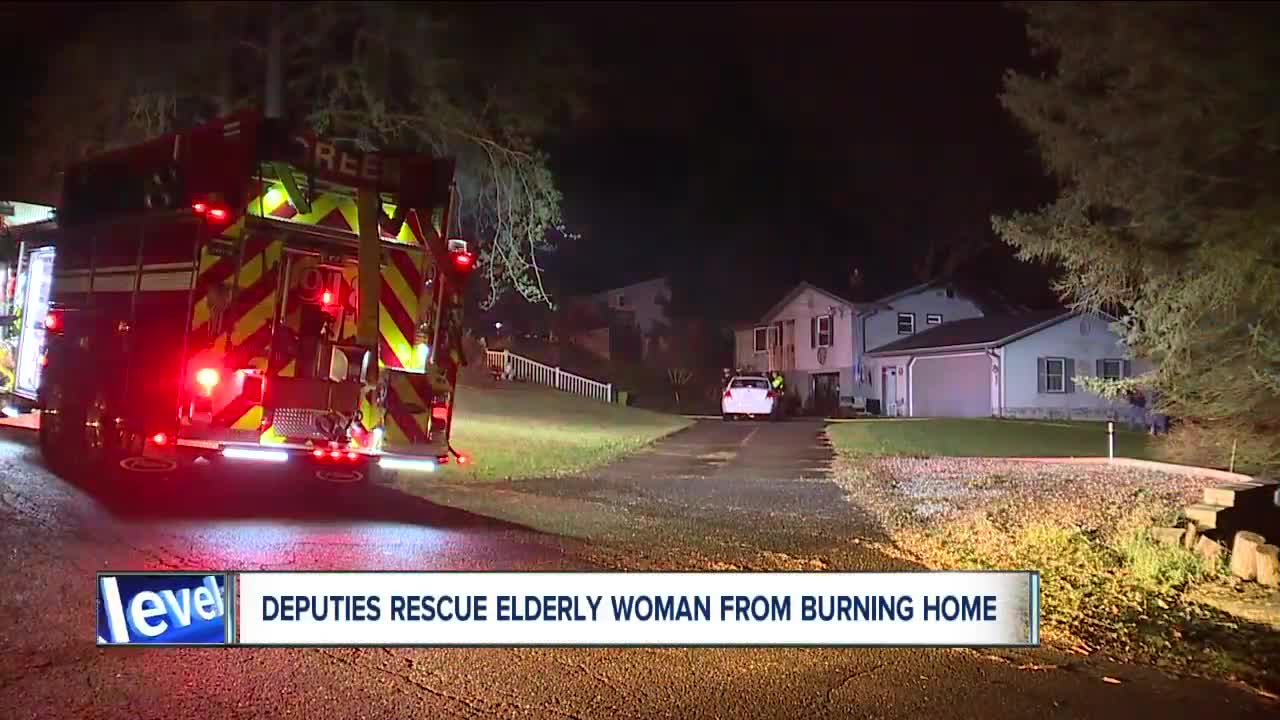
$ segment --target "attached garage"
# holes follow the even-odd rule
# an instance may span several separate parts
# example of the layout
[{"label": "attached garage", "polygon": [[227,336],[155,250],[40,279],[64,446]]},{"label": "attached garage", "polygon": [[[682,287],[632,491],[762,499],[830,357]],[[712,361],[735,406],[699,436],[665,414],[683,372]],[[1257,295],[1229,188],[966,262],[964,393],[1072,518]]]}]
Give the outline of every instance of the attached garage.
[{"label": "attached garage", "polygon": [[984,352],[964,355],[923,356],[915,357],[908,368],[910,391],[910,415],[918,417],[990,417],[992,413],[992,362],[990,356]]},{"label": "attached garage", "polygon": [[878,347],[867,354],[875,367],[881,403],[886,415],[971,418],[993,417],[1035,417],[1097,419],[1133,414],[1126,401],[1113,401],[1077,388],[1076,377],[1083,374],[1114,378],[1131,376],[1136,372],[1108,317],[1075,312],[1051,311],[986,316],[949,322]]}]

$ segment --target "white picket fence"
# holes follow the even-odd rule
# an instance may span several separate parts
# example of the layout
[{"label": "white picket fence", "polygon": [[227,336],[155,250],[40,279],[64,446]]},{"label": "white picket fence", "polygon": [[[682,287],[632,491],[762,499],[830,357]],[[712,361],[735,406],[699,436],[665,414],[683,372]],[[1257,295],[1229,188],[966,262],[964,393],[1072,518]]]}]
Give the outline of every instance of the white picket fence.
[{"label": "white picket fence", "polygon": [[490,369],[509,375],[513,380],[534,383],[608,403],[613,402],[613,388],[611,383],[603,383],[568,372],[504,350],[486,350],[486,362]]}]

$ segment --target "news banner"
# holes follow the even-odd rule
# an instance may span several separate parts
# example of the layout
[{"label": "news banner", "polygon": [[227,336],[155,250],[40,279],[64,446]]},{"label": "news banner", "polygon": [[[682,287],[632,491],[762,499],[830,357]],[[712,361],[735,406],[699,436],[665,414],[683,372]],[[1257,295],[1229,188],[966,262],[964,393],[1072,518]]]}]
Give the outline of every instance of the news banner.
[{"label": "news banner", "polygon": [[99,573],[97,579],[98,645],[203,646],[686,646],[835,646],[1022,647],[1039,645],[1040,605],[1039,573],[1032,571],[874,573],[794,572],[766,573],[740,572],[335,572]]}]

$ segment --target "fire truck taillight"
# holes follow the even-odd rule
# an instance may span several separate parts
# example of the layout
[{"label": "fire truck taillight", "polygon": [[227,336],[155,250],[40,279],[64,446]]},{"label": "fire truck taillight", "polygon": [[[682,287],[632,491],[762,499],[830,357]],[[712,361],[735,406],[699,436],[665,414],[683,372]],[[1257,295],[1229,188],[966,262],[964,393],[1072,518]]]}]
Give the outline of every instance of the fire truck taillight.
[{"label": "fire truck taillight", "polygon": [[313,457],[322,461],[329,459],[337,461],[344,460],[354,462],[359,459],[360,454],[354,451],[348,451],[344,452],[337,449],[332,449],[328,451],[320,448],[315,448],[312,452]]},{"label": "fire truck taillight", "polygon": [[48,312],[44,320],[44,328],[48,333],[59,334],[64,330],[64,319],[62,310],[54,310]]},{"label": "fire truck taillight", "polygon": [[230,211],[226,206],[219,203],[195,202],[191,207],[196,214],[201,215],[213,222],[222,223],[227,221],[230,217]]},{"label": "fire truck taillight", "polygon": [[432,420],[447,421],[448,417],[448,407],[445,405],[436,405],[432,407]]},{"label": "fire truck taillight", "polygon": [[166,433],[161,432],[153,435],[151,438],[152,443],[158,446],[163,446],[167,444],[169,439]]},{"label": "fire truck taillight", "polygon": [[201,386],[205,395],[210,395],[220,381],[220,374],[215,368],[205,368],[198,371],[195,377],[197,384]]}]

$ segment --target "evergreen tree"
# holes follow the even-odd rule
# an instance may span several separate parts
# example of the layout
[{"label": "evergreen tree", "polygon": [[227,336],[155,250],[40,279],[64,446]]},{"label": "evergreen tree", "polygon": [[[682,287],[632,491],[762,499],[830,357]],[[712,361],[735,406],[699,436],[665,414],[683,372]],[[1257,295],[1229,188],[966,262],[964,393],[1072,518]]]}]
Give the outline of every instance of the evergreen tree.
[{"label": "evergreen tree", "polygon": [[1026,259],[1059,262],[1064,271],[1057,290],[1077,308],[1112,311],[1133,354],[1156,363],[1156,369],[1137,383],[1156,390],[1157,408],[1185,421],[1172,446],[1182,457],[1223,464],[1237,440],[1241,460],[1264,466],[1280,465],[1280,81],[1280,35],[1273,5],[1262,3],[1080,3],[1019,3],[1028,16],[1028,37],[1051,69],[1043,74],[1009,73],[1001,99],[1005,107],[1036,140],[1045,165],[1060,183],[1058,199],[1039,210],[994,219],[995,230]]}]

